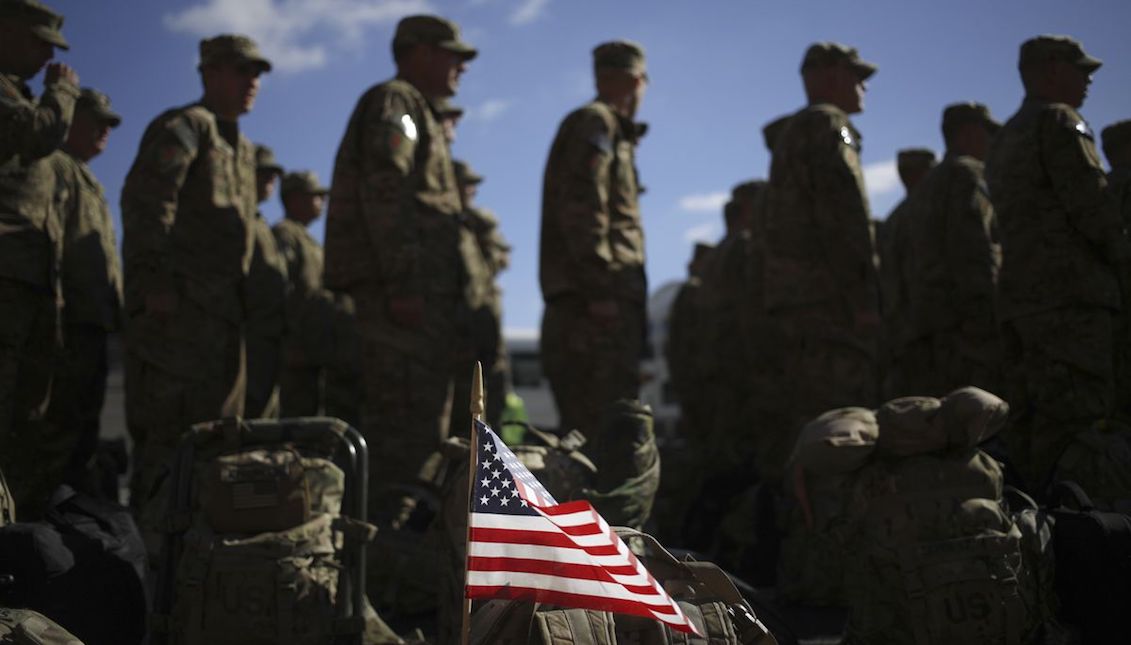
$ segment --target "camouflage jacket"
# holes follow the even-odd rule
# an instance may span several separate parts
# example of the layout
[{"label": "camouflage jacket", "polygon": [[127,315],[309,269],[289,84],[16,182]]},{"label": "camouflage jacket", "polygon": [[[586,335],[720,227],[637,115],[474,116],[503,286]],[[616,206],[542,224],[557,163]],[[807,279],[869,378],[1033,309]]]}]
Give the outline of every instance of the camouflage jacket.
[{"label": "camouflage jacket", "polygon": [[561,124],[551,148],[544,173],[540,256],[540,280],[544,300],[548,302],[560,296],[571,295],[593,300],[614,299],[643,303],[647,296],[644,238],[638,202],[638,178],[634,160],[636,129],[632,122],[616,114],[608,105],[595,100],[568,115]]},{"label": "camouflage jacket", "polygon": [[1111,202],[1120,219],[1125,235],[1131,232],[1131,167],[1115,167],[1108,175],[1108,179]]},{"label": "camouflage jacket", "polygon": [[458,298],[467,284],[467,260],[463,255],[458,215],[462,209],[447,142],[427,100],[414,86],[398,78],[372,87],[358,101],[337,152],[326,221],[324,286],[337,292],[364,288],[388,296],[419,296],[429,294]]},{"label": "camouflage jacket", "polygon": [[254,147],[234,123],[221,121],[201,103],[166,111],[150,123],[141,140],[136,158],[127,176],[121,195],[126,308],[129,313],[143,309],[146,295],[153,293],[174,293],[187,298],[219,316],[238,323],[243,318],[242,283],[247,274],[253,250],[253,223],[257,209]]},{"label": "camouflage jacket", "polygon": [[909,313],[907,275],[909,268],[909,232],[907,199],[899,203],[879,226],[876,232],[876,246],[880,260],[879,269],[881,304],[885,334],[893,350],[897,352],[909,339]]},{"label": "camouflage jacket", "polygon": [[1060,307],[1080,306],[1119,307],[1120,299],[1114,266],[1123,254],[1119,220],[1105,205],[1107,182],[1096,151],[1093,134],[1083,118],[1071,107],[1029,98],[994,138],[985,166],[985,174],[998,220],[1003,257],[999,283],[1000,310],[1003,321]]},{"label": "camouflage jacket", "polygon": [[70,125],[79,91],[72,82],[60,81],[48,86],[37,103],[23,79],[7,74],[0,74],[0,278],[13,279],[43,288],[56,288],[62,241],[61,225],[53,212],[54,177],[46,158],[62,145]]},{"label": "camouflage jacket", "polygon": [[61,150],[50,157],[55,174],[56,205],[64,232],[61,278],[65,304],[64,319],[66,323],[97,326],[109,332],[121,329],[122,279],[114,227],[102,185],[93,174],[88,164]]},{"label": "camouflage jacket", "polygon": [[289,284],[286,307],[287,311],[288,327],[286,344],[288,363],[292,365],[329,365],[333,360],[340,323],[351,315],[352,308],[345,295],[336,295],[324,288],[322,283],[324,263],[323,250],[304,225],[290,218],[284,218],[273,227],[272,231],[282,257],[285,261]]},{"label": "camouflage jacket", "polygon": [[751,236],[746,230],[729,234],[721,240],[705,262],[700,278],[700,286],[697,292],[698,334],[702,335],[701,348],[698,359],[701,363],[696,375],[701,378],[720,379],[732,385],[746,377],[749,361],[744,359],[742,304],[750,297],[747,272],[748,258],[751,251]]},{"label": "camouflage jacket", "polygon": [[699,278],[694,276],[688,278],[680,287],[669,312],[667,325],[668,333],[665,349],[665,356],[671,383],[678,401],[684,405],[691,404],[696,392],[703,388],[703,382],[699,373],[702,363],[703,337],[698,331],[701,317],[697,307],[701,285]]},{"label": "camouflage jacket", "polygon": [[470,207],[463,212],[465,223],[474,234],[492,276],[495,277],[509,266],[511,247],[499,229],[499,221],[491,211],[477,207]]},{"label": "camouflage jacket", "polygon": [[281,253],[271,228],[258,210],[251,224],[253,231],[253,250],[247,277],[244,283],[244,300],[249,333],[277,339],[283,336],[286,325],[286,301],[288,285],[288,264]]},{"label": "camouflage jacket", "polygon": [[805,108],[793,115],[776,144],[771,166],[766,231],[766,304],[770,311],[795,307],[831,308],[852,318],[878,318],[878,283],[872,226],[860,162],[860,136],[843,111],[829,104],[817,104]]},{"label": "camouflage jacket", "polygon": [[995,290],[1001,263],[1001,251],[997,239],[997,223],[984,180],[982,162],[971,157],[948,154],[918,185],[909,202],[908,224],[910,229],[908,255],[912,262],[907,277],[909,285],[912,337],[919,338],[941,331],[962,329],[965,333],[984,338],[995,336],[997,327],[995,319]]},{"label": "camouflage jacket", "polygon": [[497,277],[509,264],[510,246],[502,236],[498,229],[498,221],[490,211],[476,207],[471,207],[464,210],[460,217],[465,229],[462,245],[474,245],[464,255],[474,259],[469,265],[469,279],[467,299],[474,306],[487,306],[500,315],[502,293],[497,282]]}]

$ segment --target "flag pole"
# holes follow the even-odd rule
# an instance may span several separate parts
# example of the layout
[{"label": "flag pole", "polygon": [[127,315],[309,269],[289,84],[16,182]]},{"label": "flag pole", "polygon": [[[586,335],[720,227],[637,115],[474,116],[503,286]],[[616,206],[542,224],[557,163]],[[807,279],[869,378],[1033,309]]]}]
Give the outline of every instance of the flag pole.
[{"label": "flag pole", "polygon": [[471,423],[467,483],[467,497],[465,505],[467,530],[465,536],[465,576],[461,636],[461,645],[470,645],[470,628],[472,601],[467,595],[467,577],[469,569],[468,564],[470,558],[469,549],[471,527],[470,520],[471,499],[473,492],[478,454],[476,421],[482,421],[485,409],[485,399],[482,364],[476,360],[474,368],[471,387],[470,406]]}]

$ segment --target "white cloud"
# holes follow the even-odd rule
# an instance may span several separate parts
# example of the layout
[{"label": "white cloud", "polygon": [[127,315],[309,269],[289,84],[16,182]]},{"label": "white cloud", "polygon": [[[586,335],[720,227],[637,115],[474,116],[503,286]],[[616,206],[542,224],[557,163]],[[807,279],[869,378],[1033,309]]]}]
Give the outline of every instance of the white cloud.
[{"label": "white cloud", "polygon": [[718,192],[688,195],[679,199],[678,205],[681,210],[695,212],[716,212],[722,209],[729,198],[729,193],[724,191]]},{"label": "white cloud", "polygon": [[520,26],[528,24],[536,20],[542,16],[549,4],[549,0],[521,0],[521,4],[510,14],[509,23],[515,26]]},{"label": "white cloud", "polygon": [[895,159],[866,165],[863,170],[866,188],[870,195],[882,195],[900,189],[901,183]]},{"label": "white cloud", "polygon": [[279,72],[294,72],[323,68],[336,47],[359,47],[367,30],[377,25],[390,24],[407,14],[430,11],[429,0],[204,0],[198,4],[164,17],[165,26],[172,31],[206,38],[221,33],[241,33],[253,37]]},{"label": "white cloud", "polygon": [[683,232],[683,237],[684,241],[692,243],[699,242],[713,243],[721,232],[720,225],[716,222],[710,222],[690,227]]},{"label": "white cloud", "polygon": [[487,123],[496,120],[505,114],[513,105],[511,101],[504,99],[495,98],[493,99],[488,99],[478,106],[465,108],[465,119]]}]

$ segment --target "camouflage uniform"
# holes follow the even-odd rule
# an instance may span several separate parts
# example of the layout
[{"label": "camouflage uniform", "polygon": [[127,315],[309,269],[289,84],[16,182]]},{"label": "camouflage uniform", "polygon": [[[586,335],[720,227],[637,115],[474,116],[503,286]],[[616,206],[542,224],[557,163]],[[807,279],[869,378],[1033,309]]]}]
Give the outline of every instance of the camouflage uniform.
[{"label": "camouflage uniform", "polygon": [[[372,481],[374,487],[415,481],[421,466],[447,436],[454,364],[471,354],[467,337],[467,267],[458,216],[461,208],[448,147],[427,98],[416,87],[398,78],[371,87],[360,99],[352,115],[337,154],[326,221],[324,287],[352,295],[362,336],[366,394],[362,428],[370,447]],[[393,48],[412,42],[441,43],[468,59],[476,52],[460,40],[456,25],[433,17],[417,16],[404,19],[398,26]],[[406,300],[422,303],[420,325],[401,325],[393,315],[393,306]]]},{"label": "camouflage uniform", "polygon": [[[244,416],[248,418],[278,418],[280,414],[279,387],[283,337],[286,329],[287,265],[277,245],[269,224],[258,210],[252,222],[253,250],[247,278],[244,282],[244,301],[246,309],[245,343],[247,379]],[[267,146],[256,145],[256,171],[282,173],[282,168],[274,163],[274,155]]]},{"label": "camouflage uniform", "polygon": [[[637,130],[635,124],[598,99],[570,113],[561,124],[551,148],[544,175],[540,256],[540,282],[545,305],[541,335],[542,358],[564,429],[579,428],[588,435],[597,433],[601,414],[614,400],[639,396],[639,361],[644,348],[647,288],[644,265],[644,239],[638,203],[638,179],[634,159]],[[637,45],[620,42],[601,45],[593,52],[597,65],[643,70],[643,54]],[[612,318],[598,319],[589,312],[590,303],[613,302],[618,310]]]},{"label": "camouflage uniform", "polygon": [[[1015,418],[1004,438],[1012,460],[1031,487],[1044,484],[1059,456],[1076,435],[1113,411],[1113,315],[1121,303],[1115,265],[1123,252],[1119,221],[1105,205],[1107,182],[1096,151],[1091,130],[1078,112],[1066,104],[1050,103],[1028,95],[1019,110],[995,137],[984,169],[998,219],[1003,255],[999,284],[999,306],[1005,338],[1007,393]],[[1022,46],[1022,62],[1036,54],[1067,56],[1075,50],[1082,66],[1095,70],[1100,62],[1086,57],[1075,41],[1041,36]]]},{"label": "camouflage uniform", "polygon": [[[879,325],[877,272],[871,219],[860,163],[860,136],[843,110],[830,104],[810,105],[792,116],[775,147],[771,169],[766,228],[765,299],[767,310],[788,333],[786,384],[790,391],[788,432],[794,433],[804,421],[830,408],[873,404],[877,397],[877,345]],[[853,64],[871,67],[857,59],[855,50],[850,50]],[[815,45],[806,56],[807,63],[815,50],[824,45]],[[792,439],[780,443],[791,447]]]},{"label": "camouflage uniform", "polygon": [[[36,514],[31,504],[45,501],[63,464],[52,461],[59,453],[57,430],[45,422],[54,364],[59,346],[58,332],[59,267],[63,231],[53,209],[54,176],[47,157],[64,142],[79,91],[73,83],[63,80],[50,84],[37,102],[25,81],[16,74],[2,73],[0,77],[0,312],[0,432],[0,468],[8,478],[17,507],[30,518]],[[45,9],[35,15],[35,33],[43,38],[48,31],[58,39],[51,44],[67,47],[57,30],[63,18]],[[10,3],[5,9],[14,9],[19,3]],[[14,21],[6,12],[0,18]]]},{"label": "camouflage uniform", "polygon": [[[256,194],[254,145],[238,131],[238,123],[219,120],[204,104],[193,104],[163,112],[148,126],[122,191],[123,253],[125,275],[127,420],[135,445],[135,464],[130,503],[143,511],[140,521],[143,531],[154,529],[160,510],[157,485],[181,433],[193,423],[242,414],[246,385],[242,329],[245,320],[244,289],[253,249]],[[222,36],[201,42],[201,61],[242,58],[269,70],[269,63],[259,55],[256,46],[246,37]],[[166,316],[147,310],[146,299],[152,296],[172,297],[176,302],[174,314]]]},{"label": "camouflage uniform", "polygon": [[[910,337],[928,348],[929,362],[919,366],[916,382],[923,387],[915,394],[942,396],[960,387],[973,385],[992,392],[1000,392],[1001,347],[995,312],[995,291],[1001,263],[1001,251],[997,239],[997,223],[984,179],[984,165],[979,159],[948,152],[942,162],[924,178],[909,201],[909,214],[911,270],[908,275],[910,306]],[[982,122],[992,132],[1001,127],[981,104],[956,104],[944,112],[944,124],[957,123],[961,120]]]},{"label": "camouflage uniform", "polygon": [[[883,394],[885,399],[920,393],[917,378],[923,371],[924,355],[922,343],[913,343],[910,334],[910,321],[908,281],[913,255],[910,250],[910,227],[907,221],[908,199],[903,199],[876,229],[876,246],[880,259],[880,285],[883,326],[882,366],[883,370]],[[928,149],[912,148],[898,151],[897,166],[902,177],[935,165],[935,154]],[[905,183],[909,196],[913,186]]]},{"label": "camouflage uniform", "polygon": [[[1107,176],[1109,187],[1109,204],[1118,217],[1125,236],[1131,231],[1131,120],[1124,120],[1104,128],[1101,134],[1104,152],[1112,169]],[[1117,321],[1116,346],[1116,371],[1117,413],[1125,423],[1131,423],[1131,307],[1124,307]],[[1122,300],[1128,303],[1131,299],[1131,258],[1126,258],[1120,265],[1119,272]]]},{"label": "camouflage uniform", "polygon": [[[76,445],[70,460],[67,476],[73,483],[81,480],[83,471],[97,449],[101,411],[105,396],[108,368],[107,342],[109,334],[120,331],[122,323],[122,278],[113,223],[102,185],[86,163],[65,149],[54,153],[50,159],[55,173],[57,206],[64,233],[61,279],[65,306],[62,315],[64,348],[52,395],[66,434]],[[122,119],[110,110],[109,100],[102,93],[83,88],[76,110],[86,110],[116,128]]]}]

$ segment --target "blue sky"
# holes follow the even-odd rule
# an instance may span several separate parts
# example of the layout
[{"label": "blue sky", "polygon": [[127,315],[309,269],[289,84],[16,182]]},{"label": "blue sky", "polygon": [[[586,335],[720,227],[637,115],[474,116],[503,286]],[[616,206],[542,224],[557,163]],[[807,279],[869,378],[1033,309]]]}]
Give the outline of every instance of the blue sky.
[{"label": "blue sky", "polygon": [[[487,177],[478,201],[498,214],[514,249],[512,268],[503,277],[508,328],[537,328],[541,312],[537,265],[541,175],[548,146],[563,115],[592,97],[590,50],[597,42],[629,37],[645,45],[652,82],[639,116],[652,124],[637,153],[641,177],[648,190],[642,199],[652,288],[681,277],[694,240],[714,240],[721,232],[721,205],[731,185],[766,173],[769,160],[759,133],[764,122],[800,107],[804,100],[797,71],[804,48],[814,40],[835,40],[854,45],[881,69],[870,83],[865,112],[854,120],[863,134],[863,156],[874,215],[884,217],[901,195],[892,160],[898,148],[924,144],[941,152],[939,117],[943,105],[958,100],[985,101],[999,118],[1008,118],[1022,99],[1015,65],[1019,43],[1038,33],[1066,33],[1081,39],[1089,52],[1105,61],[1082,111],[1097,131],[1112,121],[1131,117],[1131,1],[1070,2],[1045,0],[843,1],[468,0],[47,0],[66,15],[64,30],[73,47],[59,57],[77,68],[83,83],[106,91],[125,120],[94,165],[116,215],[120,188],[145,125],[162,110],[196,100],[201,92],[195,66],[199,38],[227,31],[255,36],[277,66],[265,79],[255,110],[241,122],[249,138],[272,146],[284,167],[314,170],[328,182],[338,142],[358,96],[368,87],[394,75],[389,46],[396,19],[408,13],[431,11],[456,19],[482,54],[471,65],[456,101],[468,109],[453,151]],[[282,216],[276,200],[263,209],[270,221]]]}]

